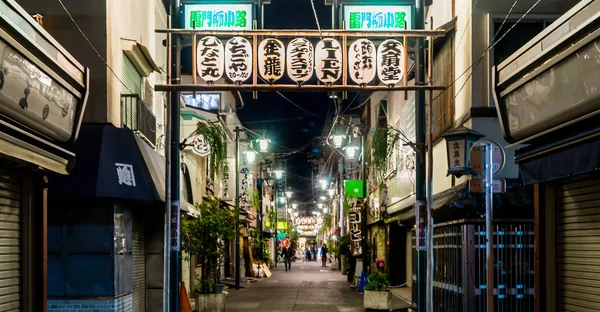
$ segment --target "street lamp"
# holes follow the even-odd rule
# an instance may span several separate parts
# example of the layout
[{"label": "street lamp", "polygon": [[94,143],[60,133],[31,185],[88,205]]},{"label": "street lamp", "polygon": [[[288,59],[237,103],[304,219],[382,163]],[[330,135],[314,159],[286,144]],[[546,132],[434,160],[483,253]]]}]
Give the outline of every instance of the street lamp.
[{"label": "street lamp", "polygon": [[343,142],[345,135],[339,134],[334,134],[336,135],[332,135],[331,137],[333,145],[336,148],[341,148],[343,144]]},{"label": "street lamp", "polygon": [[273,173],[275,174],[275,178],[279,180],[280,179],[282,179],[284,171],[282,170],[274,170]]},{"label": "street lamp", "polygon": [[258,154],[253,150],[248,150],[244,153],[246,154],[246,159],[248,163],[252,163],[254,162],[256,158],[256,154]]},{"label": "street lamp", "polygon": [[323,208],[323,213],[328,213],[329,211],[329,209],[327,208]]},{"label": "street lamp", "polygon": [[297,209],[298,205],[297,203],[292,203],[294,204],[291,204],[292,209],[295,209],[293,210]]},{"label": "street lamp", "polygon": [[318,203],[317,205],[319,209],[323,209],[324,205],[323,203]]},{"label": "street lamp", "polygon": [[293,194],[294,193],[290,190],[292,189],[287,189],[289,190],[285,192],[287,198],[290,199],[291,199],[291,198]]},{"label": "street lamp", "polygon": [[288,214],[292,214],[292,209],[290,208],[287,209]]},{"label": "street lamp", "polygon": [[328,198],[325,196],[320,196],[321,201],[322,200],[326,200]]},{"label": "street lamp", "polygon": [[262,138],[257,140],[258,144],[259,142],[259,148],[260,152],[264,153],[268,152],[268,148],[269,140],[265,138]]},{"label": "street lamp", "polygon": [[463,175],[474,174],[474,170],[471,168],[469,156],[471,147],[481,138],[485,136],[484,135],[463,126],[462,126],[447,132],[442,135],[447,143],[447,153],[448,171],[447,175],[454,175],[459,178]]},{"label": "street lamp", "polygon": [[280,204],[284,204],[286,202],[286,198],[284,197],[279,197],[279,200]]},{"label": "street lamp", "polygon": [[354,159],[356,156],[356,152],[358,148],[355,146],[349,146],[345,147],[345,149],[347,158],[352,159]]},{"label": "street lamp", "polygon": [[331,197],[335,196],[334,195],[335,190],[332,188],[333,189],[329,189],[328,192],[329,196]]}]

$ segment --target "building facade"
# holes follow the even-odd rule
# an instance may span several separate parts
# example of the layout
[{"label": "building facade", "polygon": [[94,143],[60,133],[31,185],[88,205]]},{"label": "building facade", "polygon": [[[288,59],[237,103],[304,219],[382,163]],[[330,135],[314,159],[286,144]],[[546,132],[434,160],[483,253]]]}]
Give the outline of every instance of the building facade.
[{"label": "building facade", "polygon": [[[468,242],[479,241],[482,217],[485,213],[483,196],[469,191],[469,176],[455,177],[448,174],[448,153],[447,144],[442,135],[456,128],[463,127],[473,130],[505,147],[509,144],[503,137],[493,97],[492,87],[493,66],[502,62],[529,40],[547,27],[562,14],[575,5],[577,1],[550,1],[539,5],[534,1],[507,2],[499,1],[434,1],[426,10],[427,29],[445,29],[446,36],[434,39],[432,61],[433,85],[445,85],[447,90],[426,94],[426,105],[433,105],[433,170],[432,184],[435,232],[434,304],[439,308],[461,311],[479,311],[479,306],[485,306],[485,276],[476,275],[476,269],[482,267],[479,245],[470,246]],[[415,304],[416,269],[418,260],[415,250],[415,170],[416,162],[414,146],[415,136],[415,92],[389,92],[374,92],[367,100],[362,118],[372,134],[377,127],[388,126],[402,133],[388,160],[387,170],[369,178],[370,203],[367,230],[367,250],[372,271],[375,259],[384,256],[392,285],[406,286],[398,294]],[[509,238],[508,233],[518,233],[513,239],[522,239],[530,243],[517,244],[511,249],[502,245],[495,245],[497,267],[509,261],[502,252],[517,253],[520,249],[525,256],[511,260],[513,270],[504,270],[528,281],[515,284],[501,278],[496,279],[497,309],[501,311],[518,305],[528,310],[533,310],[535,297],[534,270],[533,222],[534,218],[533,187],[520,187],[518,165],[511,161],[515,156],[515,148],[505,148],[506,165],[496,177],[507,180],[507,193],[494,195],[496,239]],[[412,69],[408,74],[408,85],[415,83]],[[458,240],[451,244],[443,239],[450,235]],[[453,266],[454,277],[444,273]],[[467,262],[474,262],[472,267],[460,267]],[[407,69],[415,68],[410,58]],[[470,254],[465,252],[471,248],[476,251]],[[517,273],[517,267],[527,273]]]},{"label": "building facade", "polygon": [[89,2],[63,1],[61,6],[43,1],[31,0],[19,2],[29,13],[44,16],[44,28],[93,71],[90,80],[89,110],[85,113],[80,135],[83,139],[64,147],[70,151],[81,154],[70,176],[55,179],[50,182],[48,205],[48,300],[47,307],[49,311],[61,311],[72,308],[86,306],[88,310],[117,311],[162,311],[164,237],[165,161],[162,155],[164,149],[165,95],[153,91],[153,84],[166,82],[166,36],[154,34],[157,28],[167,28],[167,17],[165,5],[162,1],[131,1],[124,3],[109,0]]},{"label": "building facade", "polygon": [[41,311],[47,303],[46,287],[42,287],[49,274],[46,268],[47,264],[49,227],[48,192],[53,181],[72,172],[76,158],[76,154],[60,146],[77,141],[89,93],[90,70],[79,62],[41,26],[42,20],[39,16],[35,18],[15,1],[0,1],[1,18],[0,43],[2,50],[0,69],[0,226],[1,245],[0,252],[1,269],[0,286],[0,309],[15,311]]},{"label": "building facade", "polygon": [[534,186],[535,217],[536,227],[535,237],[536,247],[536,304],[540,311],[593,311],[599,309],[596,289],[598,285],[597,273],[598,269],[596,241],[599,227],[598,198],[597,191],[599,182],[598,169],[598,70],[600,22],[600,1],[581,1],[521,47],[496,67],[492,73],[495,99],[503,133],[507,141],[518,148],[515,157],[522,183]]}]

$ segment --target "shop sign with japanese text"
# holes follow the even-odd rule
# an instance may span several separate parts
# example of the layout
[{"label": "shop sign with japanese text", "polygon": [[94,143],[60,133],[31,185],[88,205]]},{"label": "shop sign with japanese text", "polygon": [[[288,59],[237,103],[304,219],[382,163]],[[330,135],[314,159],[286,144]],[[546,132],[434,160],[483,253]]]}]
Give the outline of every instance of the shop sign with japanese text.
[{"label": "shop sign with japanese text", "polygon": [[252,4],[191,4],[185,6],[184,10],[185,18],[185,29],[218,30],[252,30],[253,15]]},{"label": "shop sign with japanese text", "polygon": [[362,228],[362,221],[363,215],[364,199],[354,199],[351,204],[348,217],[350,232],[350,241],[352,255],[356,256],[362,254],[362,241],[363,237]]},{"label": "shop sign with japanese text", "polygon": [[412,17],[412,6],[395,6],[391,5],[387,6],[367,5],[348,5],[344,7],[344,24],[346,30],[363,31],[385,31],[404,30],[411,29]]}]

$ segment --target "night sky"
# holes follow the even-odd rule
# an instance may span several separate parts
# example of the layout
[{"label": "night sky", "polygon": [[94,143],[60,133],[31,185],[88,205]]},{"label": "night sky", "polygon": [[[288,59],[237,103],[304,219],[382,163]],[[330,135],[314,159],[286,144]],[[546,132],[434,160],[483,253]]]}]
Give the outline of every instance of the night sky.
[{"label": "night sky", "polygon": [[[259,93],[259,100],[253,100],[251,92],[243,94],[245,106],[237,112],[243,125],[272,140],[275,153],[290,151],[284,147],[294,149],[307,145],[317,136],[321,136],[326,119],[331,122],[334,113],[333,104],[326,93],[305,93],[291,92],[282,94],[301,107],[319,117],[314,116],[296,107],[277,93],[271,92]],[[264,29],[317,29],[315,20],[311,5],[310,0],[272,0],[271,5],[265,5]],[[295,191],[293,199],[301,201],[308,201],[312,199],[311,190],[311,166],[307,159],[313,148],[308,146],[304,151],[287,157],[288,185]],[[323,0],[314,0],[321,28],[331,28],[331,7],[325,6]],[[286,43],[287,39],[281,39]]]}]

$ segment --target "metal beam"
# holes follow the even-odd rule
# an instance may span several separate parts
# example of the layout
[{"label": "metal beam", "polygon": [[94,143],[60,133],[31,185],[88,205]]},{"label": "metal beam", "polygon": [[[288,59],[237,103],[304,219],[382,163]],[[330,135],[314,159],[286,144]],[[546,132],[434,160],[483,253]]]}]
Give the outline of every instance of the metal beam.
[{"label": "metal beam", "polygon": [[421,37],[444,37],[447,31],[443,29],[433,30],[408,30],[379,32],[367,31],[326,30],[322,30],[321,34],[318,30],[265,30],[235,31],[200,30],[184,29],[156,29],[155,33],[162,33],[182,35],[191,35],[193,34],[207,36],[240,36],[244,37],[249,36],[284,37],[320,37],[321,35],[325,37],[349,37],[384,38]]},{"label": "metal beam", "polygon": [[445,90],[446,86],[426,85],[412,85],[406,86],[400,85],[388,87],[383,85],[375,86],[368,86],[362,87],[358,85],[333,85],[329,86],[325,85],[306,85],[300,86],[289,84],[255,84],[244,84],[240,85],[230,84],[188,84],[166,85],[163,84],[159,85],[155,85],[155,91],[171,92],[176,91],[198,92],[205,91],[267,91],[274,92],[278,91],[285,92],[340,92],[344,91],[355,92],[393,91],[434,90]]}]

